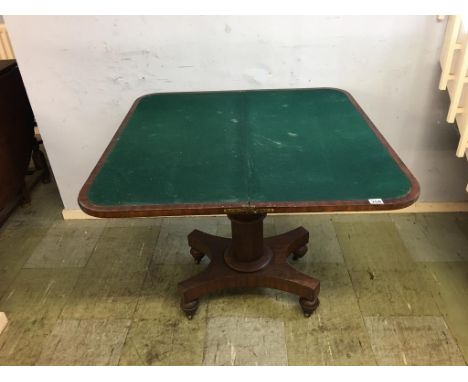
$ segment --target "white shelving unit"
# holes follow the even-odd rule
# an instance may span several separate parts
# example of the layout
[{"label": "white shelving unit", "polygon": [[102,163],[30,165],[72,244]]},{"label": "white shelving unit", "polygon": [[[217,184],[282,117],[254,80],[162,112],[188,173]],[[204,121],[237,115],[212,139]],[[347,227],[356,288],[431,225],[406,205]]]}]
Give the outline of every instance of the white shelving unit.
[{"label": "white shelving unit", "polygon": [[6,29],[5,24],[0,24],[0,60],[15,59],[14,55],[10,40]]},{"label": "white shelving unit", "polygon": [[7,325],[8,321],[6,315],[4,314],[6,313],[0,312],[0,335],[4,329]]},{"label": "white shelving unit", "polygon": [[[461,158],[465,156],[468,161],[468,78],[467,74],[468,66],[468,16],[453,15],[449,16],[440,61],[442,72],[439,85],[439,89],[448,91],[450,98],[450,105],[447,116],[447,122],[452,123],[456,122],[460,136],[460,140],[456,152],[456,156]],[[466,190],[468,193],[468,184]]]}]

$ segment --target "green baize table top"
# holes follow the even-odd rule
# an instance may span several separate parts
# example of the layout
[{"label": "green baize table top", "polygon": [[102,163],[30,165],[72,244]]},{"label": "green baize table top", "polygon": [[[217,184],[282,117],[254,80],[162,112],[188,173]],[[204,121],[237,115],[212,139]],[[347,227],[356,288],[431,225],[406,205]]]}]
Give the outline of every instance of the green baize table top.
[{"label": "green baize table top", "polygon": [[101,209],[130,206],[213,205],[250,206],[265,203],[272,207],[286,203],[308,205],[349,203],[354,201],[358,204],[398,200],[415,191],[412,176],[392,153],[368,119],[348,93],[337,89],[320,88],[312,89],[169,93],[147,95],[137,100],[91,177],[86,188],[86,202]]}]

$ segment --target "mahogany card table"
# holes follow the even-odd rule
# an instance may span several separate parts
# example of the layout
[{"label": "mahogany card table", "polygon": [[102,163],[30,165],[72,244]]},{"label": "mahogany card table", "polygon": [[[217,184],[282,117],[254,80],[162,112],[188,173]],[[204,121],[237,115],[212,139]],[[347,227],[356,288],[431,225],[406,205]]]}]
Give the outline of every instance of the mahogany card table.
[{"label": "mahogany card table", "polygon": [[232,236],[227,239],[195,230],[188,235],[189,252],[198,263],[205,255],[211,260],[206,269],[189,279],[179,283],[182,309],[189,319],[195,314],[201,297],[212,292],[228,288],[266,287],[286,291],[297,295],[305,316],[310,316],[319,304],[319,280],[296,270],[290,262],[306,255],[309,234],[303,227],[272,237],[263,237],[263,222],[267,214],[307,212],[392,210],[410,206],[419,196],[419,186],[417,181],[351,95],[343,90],[328,88],[290,89],[149,94],[136,100],[79,194],[79,206],[90,215],[106,218],[225,214],[230,219]]}]

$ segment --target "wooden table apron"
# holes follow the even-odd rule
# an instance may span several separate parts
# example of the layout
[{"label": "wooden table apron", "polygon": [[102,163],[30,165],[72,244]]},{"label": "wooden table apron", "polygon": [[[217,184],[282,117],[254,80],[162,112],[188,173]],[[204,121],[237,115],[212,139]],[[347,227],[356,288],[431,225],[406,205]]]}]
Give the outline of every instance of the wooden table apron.
[{"label": "wooden table apron", "polygon": [[[310,316],[318,305],[319,281],[298,271],[288,263],[288,257],[298,260],[306,253],[309,234],[303,227],[269,238],[263,238],[263,221],[268,213],[389,210],[406,207],[415,202],[420,194],[418,182],[351,95],[340,89],[321,88],[279,90],[156,94],[139,98],[134,104],[81,190],[78,199],[80,207],[90,215],[107,218],[226,214],[231,222],[232,238],[223,238],[194,230],[188,237],[190,252],[197,263],[206,255],[211,261],[205,270],[191,278],[179,283],[182,309],[190,319],[197,309],[201,296],[226,288],[261,287],[280,289],[297,295],[305,316]],[[240,174],[240,184],[226,178],[212,194],[212,200],[203,200],[204,187],[214,189],[223,168],[216,161],[216,148],[211,155],[206,149],[216,146],[198,140],[198,135],[203,135],[203,120],[208,121],[206,131],[214,133],[219,141],[224,139],[222,127],[231,140],[225,139],[222,156],[229,147],[233,154],[225,160],[231,175]],[[199,132],[190,131],[192,142],[183,143],[194,146],[198,141],[203,149],[198,159],[191,156],[183,163],[185,146],[170,139],[180,137],[181,131],[196,125]],[[131,140],[125,130],[128,125],[144,140],[155,135],[172,151],[165,151],[164,145],[145,147]],[[177,167],[169,164],[169,158],[177,158],[193,185],[193,195],[181,182]],[[259,154],[272,152],[273,173],[275,160],[285,173],[271,175],[256,172],[256,165],[266,173],[270,162]],[[132,176],[145,178],[146,184],[162,202],[153,202],[152,195],[141,191],[137,183],[132,190]],[[368,148],[368,155],[381,167],[374,170],[363,165],[360,148]],[[328,199],[322,190],[327,190],[324,181],[340,189],[330,189],[330,194],[341,196],[339,200]],[[147,111],[152,118],[136,120],[142,100]],[[335,150],[345,150],[341,164],[332,163]],[[167,176],[173,183],[151,177],[153,169]],[[150,156],[143,161],[149,168],[142,167],[134,158],[139,155]],[[204,164],[211,177],[197,181],[198,174],[203,177]],[[294,161],[295,155],[304,162],[295,170]],[[306,136],[310,125],[317,137]],[[337,139],[338,147],[330,147],[330,139]],[[158,102],[168,107],[154,111],[151,107],[158,107]],[[132,163],[134,168],[123,169],[123,164]],[[311,200],[301,200],[310,190]],[[340,173],[349,183],[340,184]],[[159,114],[165,117],[166,126],[158,118]],[[260,152],[256,157],[247,150]],[[353,136],[353,126],[353,122],[358,136]],[[301,144],[298,135],[308,144]],[[301,189],[290,188],[297,183]],[[347,187],[352,197],[347,199]],[[329,128],[335,136],[324,131]],[[213,113],[208,102],[213,102]],[[230,141],[238,139],[236,146]],[[339,117],[340,109],[345,117]],[[245,145],[247,152],[240,151]]]}]

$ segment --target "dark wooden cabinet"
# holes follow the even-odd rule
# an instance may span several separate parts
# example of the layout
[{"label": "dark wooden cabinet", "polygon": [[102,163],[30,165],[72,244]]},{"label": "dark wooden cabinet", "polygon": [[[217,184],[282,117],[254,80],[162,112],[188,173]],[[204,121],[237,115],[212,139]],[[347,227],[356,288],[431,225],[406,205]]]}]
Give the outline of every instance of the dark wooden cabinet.
[{"label": "dark wooden cabinet", "polygon": [[22,202],[27,194],[25,179],[33,150],[37,149],[38,143],[34,136],[34,128],[35,124],[34,117],[17,64],[15,60],[2,60],[0,64],[0,226],[15,207]]}]

